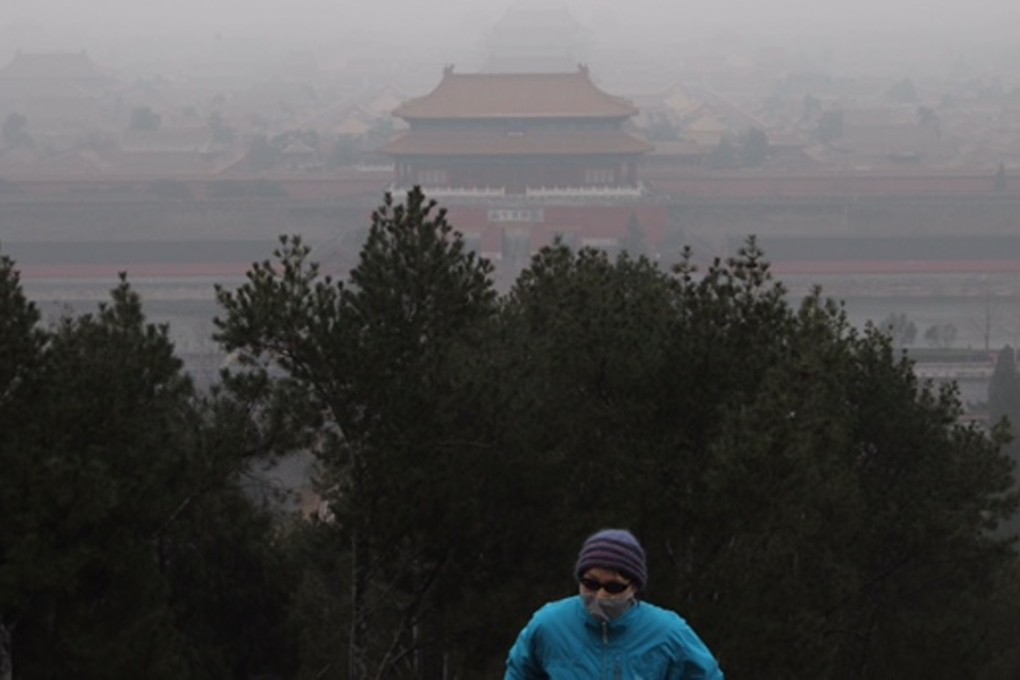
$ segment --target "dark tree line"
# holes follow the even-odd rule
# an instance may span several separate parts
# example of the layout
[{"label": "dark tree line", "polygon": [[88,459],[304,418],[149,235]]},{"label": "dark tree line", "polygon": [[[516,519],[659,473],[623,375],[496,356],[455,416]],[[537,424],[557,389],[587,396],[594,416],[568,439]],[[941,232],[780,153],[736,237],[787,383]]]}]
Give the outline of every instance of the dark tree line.
[{"label": "dark tree line", "polygon": [[[477,678],[500,677],[504,653],[535,606],[575,590],[570,570],[581,537],[600,526],[629,526],[645,541],[651,560],[650,599],[683,612],[717,653],[730,677],[896,678],[1015,677],[1020,669],[1020,582],[1012,542],[999,527],[1016,509],[1005,429],[963,425],[957,392],[921,383],[881,328],[851,328],[840,307],[817,292],[793,308],[752,240],[738,256],[696,272],[689,253],[669,272],[642,258],[553,245],[537,254],[506,295],[495,293],[490,265],[469,251],[440,208],[414,190],[402,205],[388,198],[375,213],[359,263],[344,282],[322,275],[300,238],[284,238],[272,259],[253,265],[243,286],[218,291],[217,339],[237,360],[210,396],[195,394],[162,328],[145,324],[140,302],[123,281],[100,312],[43,329],[8,260],[0,270],[0,515],[0,634],[16,678],[111,677]],[[314,453],[323,512],[310,519],[275,514],[244,484],[254,465],[299,451]]]},{"label": "dark tree line", "polygon": [[273,517],[241,491],[246,462],[258,452],[246,445],[247,415],[230,402],[198,397],[167,337],[165,328],[145,323],[140,300],[123,280],[96,313],[65,319],[48,328],[41,328],[38,310],[24,297],[13,262],[0,257],[0,608],[0,678],[239,678],[286,661],[286,648],[273,641],[285,619],[287,556],[279,547]]}]

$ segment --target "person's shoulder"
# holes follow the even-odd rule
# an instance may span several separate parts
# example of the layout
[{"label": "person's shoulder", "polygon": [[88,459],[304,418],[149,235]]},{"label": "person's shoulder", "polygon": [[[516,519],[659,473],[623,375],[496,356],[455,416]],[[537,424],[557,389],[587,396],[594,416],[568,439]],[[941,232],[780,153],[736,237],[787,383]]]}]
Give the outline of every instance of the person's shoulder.
[{"label": "person's shoulder", "polygon": [[536,611],[533,617],[536,620],[549,620],[558,619],[562,617],[573,616],[577,614],[579,603],[579,596],[573,596],[546,603]]},{"label": "person's shoulder", "polygon": [[565,599],[549,602],[543,605],[533,613],[522,634],[532,640],[547,640],[561,636],[565,632],[579,627],[575,625],[578,615],[578,606],[580,606],[575,598],[565,598]]},{"label": "person's shoulder", "polygon": [[641,601],[639,608],[646,624],[650,624],[660,627],[680,631],[689,629],[689,626],[685,619],[676,612],[645,601]]},{"label": "person's shoulder", "polygon": [[722,680],[723,676],[713,653],[685,619],[674,611],[643,603],[640,609],[644,610],[646,630],[648,634],[660,640],[664,638],[677,659],[700,670],[702,674],[696,676],[714,680]]},{"label": "person's shoulder", "polygon": [[647,616],[668,619],[682,619],[678,613],[670,609],[657,605],[645,600],[640,600],[640,608],[644,611]]},{"label": "person's shoulder", "polygon": [[662,636],[669,641],[669,646],[685,658],[695,661],[700,668],[718,668],[718,664],[711,652],[693,629],[684,618],[674,611],[646,603],[642,603],[643,617],[642,624],[649,633],[658,636]]}]

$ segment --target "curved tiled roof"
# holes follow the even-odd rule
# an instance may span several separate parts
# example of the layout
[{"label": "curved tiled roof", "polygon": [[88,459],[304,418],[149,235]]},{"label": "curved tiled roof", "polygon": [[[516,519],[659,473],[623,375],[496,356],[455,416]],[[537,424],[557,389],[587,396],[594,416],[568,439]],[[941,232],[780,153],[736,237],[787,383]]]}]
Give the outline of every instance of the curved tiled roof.
[{"label": "curved tiled roof", "polygon": [[392,156],[513,156],[639,154],[650,151],[652,147],[640,139],[620,130],[598,131],[535,131],[502,133],[475,131],[427,131],[411,130],[389,142],[381,151]]},{"label": "curved tiled roof", "polygon": [[579,118],[625,118],[635,115],[638,111],[634,105],[626,99],[608,94],[600,89],[591,81],[586,67],[581,67],[578,71],[570,73],[504,73],[458,74],[448,67],[440,84],[429,94],[406,102],[393,111],[393,115],[409,120],[446,119],[543,118],[548,119]]}]

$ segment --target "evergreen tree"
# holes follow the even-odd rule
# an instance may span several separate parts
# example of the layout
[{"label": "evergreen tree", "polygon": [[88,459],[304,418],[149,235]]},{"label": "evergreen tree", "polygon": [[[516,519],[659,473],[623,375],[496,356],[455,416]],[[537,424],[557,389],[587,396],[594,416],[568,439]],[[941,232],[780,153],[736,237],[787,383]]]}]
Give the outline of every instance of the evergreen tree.
[{"label": "evergreen tree", "polygon": [[[13,629],[11,648],[21,677],[52,677],[70,672],[79,677],[100,677],[113,673],[171,677],[180,674],[173,648],[170,612],[161,601],[157,561],[152,558],[153,545],[173,506],[174,496],[163,491],[166,480],[179,465],[174,450],[189,415],[186,398],[190,387],[161,330],[142,327],[139,302],[124,285],[115,290],[113,303],[94,315],[63,319],[46,337],[4,405],[4,429],[0,451],[4,468],[1,606]],[[131,650],[149,649],[145,658]]]},{"label": "evergreen tree", "polygon": [[1013,677],[1017,655],[1009,636],[1020,612],[1012,582],[1018,568],[1010,543],[995,531],[1015,510],[1010,461],[1001,451],[1005,432],[963,425],[956,389],[922,383],[882,329],[851,327],[841,307],[816,291],[794,308],[752,239],[738,255],[697,272],[689,250],[674,271],[662,271],[646,259],[557,245],[540,251],[502,300],[491,291],[488,265],[473,258],[436,206],[415,189],[400,206],[387,195],[348,283],[322,277],[299,239],[284,239],[275,261],[254,265],[247,282],[234,292],[220,290],[219,339],[243,367],[226,380],[232,398],[251,415],[246,430],[262,452],[312,449],[319,459],[318,487],[328,507],[322,518],[298,525],[290,535],[303,569],[290,622],[301,634],[302,675],[436,677],[439,666],[467,678],[496,675],[514,634],[537,604],[577,589],[569,570],[582,537],[599,526],[628,525],[643,538],[652,560],[650,599],[688,615],[732,675],[843,677]]},{"label": "evergreen tree", "polygon": [[227,315],[217,321],[219,340],[253,370],[233,378],[230,386],[263,397],[266,415],[281,414],[275,424],[300,424],[310,434],[304,443],[314,449],[323,469],[318,484],[333,521],[318,525],[318,530],[340,538],[347,551],[339,560],[325,560],[332,569],[345,563],[344,592],[332,595],[343,611],[317,623],[347,630],[345,646],[314,650],[310,664],[323,673],[345,668],[347,678],[394,676],[429,663],[443,648],[442,598],[434,593],[454,590],[457,561],[471,558],[471,494],[464,494],[464,482],[482,462],[471,440],[472,387],[462,382],[461,356],[480,341],[482,324],[496,312],[488,262],[477,260],[434,204],[415,188],[399,206],[389,195],[373,216],[369,235],[347,286],[320,275],[300,239],[283,239],[277,262],[255,265],[247,283],[235,292],[221,290],[218,297]]},{"label": "evergreen tree", "polygon": [[[270,634],[278,631],[248,615],[246,640],[237,634],[242,615],[285,601],[283,586],[272,577],[258,584],[248,575],[271,563],[251,547],[266,542],[265,523],[240,494],[237,479],[245,464],[236,447],[223,445],[236,433],[199,403],[163,327],[146,323],[139,298],[123,279],[96,313],[63,318],[50,328],[40,329],[36,310],[25,298],[12,262],[0,259],[0,422],[0,517],[0,667],[20,678],[100,678],[117,677],[178,678],[247,677],[254,671],[274,670],[286,663],[285,644]],[[207,602],[199,601],[187,575],[198,573],[219,586]],[[223,606],[214,612],[208,608],[213,601]],[[243,569],[232,561],[242,555]]]},{"label": "evergreen tree", "polygon": [[994,422],[1004,418],[1009,420],[1014,431],[1016,424],[1020,424],[1020,376],[1017,372],[1014,349],[1007,344],[997,354],[993,373],[988,390],[988,412],[990,420]]},{"label": "evergreen tree", "polygon": [[[849,326],[840,307],[814,294],[796,310],[787,304],[783,287],[773,282],[762,254],[752,242],[739,256],[699,274],[685,261],[670,278],[624,258],[613,263],[590,251],[545,250],[521,276],[509,305],[524,335],[516,341],[535,387],[520,382],[521,397],[536,402],[510,430],[523,433],[521,448],[532,450],[533,465],[558,481],[536,504],[558,519],[556,536],[537,533],[529,555],[553,555],[569,565],[563,535],[583,536],[583,528],[627,523],[643,535],[652,557],[653,599],[688,614],[733,674],[869,677],[954,676],[974,663],[969,650],[995,651],[983,644],[989,633],[960,623],[1005,611],[990,593],[1013,561],[1006,544],[989,531],[1013,511],[1008,460],[998,451],[1002,439],[958,424],[961,410],[955,391],[918,384],[909,362],[897,358],[888,337],[874,329],[861,333]],[[557,590],[554,565],[538,560],[538,573],[550,573],[549,593]],[[938,641],[939,654],[921,654],[921,640]]]},{"label": "evergreen tree", "polygon": [[[1008,344],[997,353],[993,375],[989,383],[987,408],[989,421],[993,426],[1008,431],[1008,442],[1003,449],[1010,457],[1016,470],[1020,465],[1020,439],[1018,439],[1018,427],[1020,427],[1020,376],[1017,372],[1015,350]],[[1003,527],[1003,532],[1008,535],[1020,536],[1020,517],[1015,516]]]},{"label": "evergreen tree", "polygon": [[895,347],[899,348],[912,346],[916,338],[917,332],[917,328],[913,321],[909,320],[906,314],[902,313],[891,313],[878,324],[878,328],[887,334]]}]

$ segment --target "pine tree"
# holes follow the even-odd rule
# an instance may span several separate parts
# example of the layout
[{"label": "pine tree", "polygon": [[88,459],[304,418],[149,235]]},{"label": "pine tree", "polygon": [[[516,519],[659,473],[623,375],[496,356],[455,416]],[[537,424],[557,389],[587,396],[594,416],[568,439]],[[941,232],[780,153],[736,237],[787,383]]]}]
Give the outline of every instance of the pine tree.
[{"label": "pine tree", "polygon": [[[217,321],[220,341],[244,363],[262,368],[233,378],[232,386],[264,386],[265,414],[285,413],[277,423],[304,423],[323,471],[317,482],[334,521],[319,527],[323,533],[343,536],[346,592],[332,593],[346,614],[323,624],[346,628],[346,646],[315,651],[315,668],[345,668],[347,678],[394,676],[409,665],[427,663],[429,645],[442,645],[441,622],[429,604],[459,552],[470,514],[457,509],[471,500],[460,495],[466,472],[457,463],[476,448],[455,443],[471,437],[459,432],[471,396],[459,381],[459,356],[480,339],[479,327],[496,312],[490,265],[469,252],[442,210],[415,188],[400,205],[388,193],[382,206],[373,213],[369,235],[347,285],[322,276],[299,238],[283,239],[274,264],[267,261],[253,268],[248,282],[236,291],[218,294],[226,315]],[[423,616],[435,625],[420,625]]]}]

